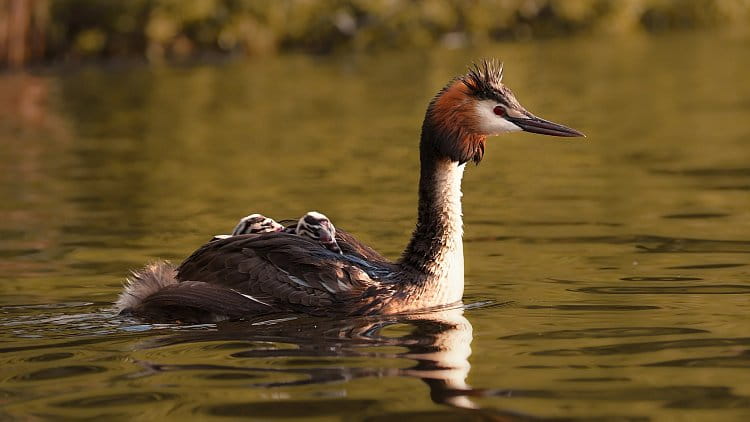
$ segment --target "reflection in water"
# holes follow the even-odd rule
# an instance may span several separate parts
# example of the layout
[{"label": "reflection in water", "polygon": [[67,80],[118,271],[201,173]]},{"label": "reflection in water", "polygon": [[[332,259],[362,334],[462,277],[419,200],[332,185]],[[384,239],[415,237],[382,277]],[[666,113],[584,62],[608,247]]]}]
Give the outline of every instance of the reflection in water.
[{"label": "reflection in water", "polygon": [[[220,324],[218,331],[186,333],[149,340],[137,346],[141,348],[156,348],[186,343],[215,342],[269,342],[293,345],[293,348],[261,348],[233,351],[231,357],[241,359],[257,359],[274,358],[293,359],[301,368],[272,369],[256,367],[195,364],[179,365],[150,362],[139,362],[147,369],[138,376],[148,376],[156,372],[193,370],[207,370],[227,373],[229,378],[236,378],[239,372],[249,374],[268,372],[296,374],[305,376],[288,381],[258,382],[247,384],[253,387],[275,387],[349,381],[355,378],[401,376],[419,378],[429,386],[431,399],[436,403],[471,409],[477,407],[466,394],[472,390],[465,382],[470,370],[468,359],[471,354],[472,326],[463,315],[463,308],[404,316],[352,318],[342,321],[294,316],[273,320],[262,319],[255,321],[227,322]],[[416,365],[406,368],[352,367],[333,366],[313,367],[317,363],[328,363],[323,358],[405,359],[417,361]],[[209,413],[226,415],[237,410],[246,410],[246,406],[215,404],[206,409]],[[401,336],[390,336],[383,332],[395,325],[407,326],[410,332]],[[382,353],[369,349],[379,347],[399,347],[406,351]]]}]

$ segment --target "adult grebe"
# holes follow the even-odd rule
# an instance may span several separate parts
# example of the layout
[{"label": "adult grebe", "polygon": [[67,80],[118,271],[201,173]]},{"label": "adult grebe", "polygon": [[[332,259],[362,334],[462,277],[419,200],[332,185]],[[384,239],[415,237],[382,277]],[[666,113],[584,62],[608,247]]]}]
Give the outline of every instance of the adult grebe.
[{"label": "adult grebe", "polygon": [[399,261],[391,263],[341,230],[336,237],[345,254],[333,253],[315,240],[283,232],[240,235],[210,242],[196,250],[176,270],[167,263],[153,264],[133,274],[116,304],[119,311],[154,320],[213,321],[281,311],[299,312],[317,315],[362,315],[400,313],[457,303],[462,299],[464,284],[464,268],[462,236],[461,181],[466,162],[479,163],[484,156],[486,137],[509,132],[524,131],[553,136],[576,137],[584,135],[576,130],[538,118],[521,106],[511,91],[502,82],[502,65],[494,61],[485,61],[472,67],[467,74],[454,79],[436,95],[427,108],[420,140],[420,161],[419,202],[416,228]]},{"label": "adult grebe", "polygon": [[343,253],[336,240],[336,231],[335,226],[331,223],[329,218],[323,214],[315,211],[309,211],[294,224],[287,227],[264,215],[255,213],[242,218],[233,230],[232,235],[215,235],[211,240],[219,240],[228,238],[232,236],[247,234],[254,234],[278,232],[282,231],[308,237],[321,243],[328,249],[339,254]]}]

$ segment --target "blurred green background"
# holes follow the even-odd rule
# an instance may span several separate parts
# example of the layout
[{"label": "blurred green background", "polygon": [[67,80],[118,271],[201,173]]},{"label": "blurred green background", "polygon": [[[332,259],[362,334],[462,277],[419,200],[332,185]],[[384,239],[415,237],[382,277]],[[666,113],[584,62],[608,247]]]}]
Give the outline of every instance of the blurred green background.
[{"label": "blurred green background", "polygon": [[574,34],[633,33],[689,28],[719,28],[743,32],[750,21],[750,0],[441,0],[419,1],[375,0],[11,0],[0,0],[0,63],[17,67],[28,63],[108,57],[144,57],[151,61],[188,58],[206,54],[259,55],[291,50],[318,53],[423,47],[438,45],[453,47],[476,45],[495,40],[524,39]]}]

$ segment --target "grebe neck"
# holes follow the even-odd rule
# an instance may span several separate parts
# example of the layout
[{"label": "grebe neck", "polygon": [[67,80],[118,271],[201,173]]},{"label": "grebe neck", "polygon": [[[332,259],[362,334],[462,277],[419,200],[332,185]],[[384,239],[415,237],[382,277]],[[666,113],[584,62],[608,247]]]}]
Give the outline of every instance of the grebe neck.
[{"label": "grebe neck", "polygon": [[440,157],[432,146],[428,131],[423,132],[420,148],[421,171],[420,175],[418,217],[417,224],[411,239],[404,252],[400,263],[410,279],[417,283],[432,305],[448,304],[461,300],[464,286],[464,264],[462,238],[463,232],[461,196],[461,182],[465,165],[444,157]]}]

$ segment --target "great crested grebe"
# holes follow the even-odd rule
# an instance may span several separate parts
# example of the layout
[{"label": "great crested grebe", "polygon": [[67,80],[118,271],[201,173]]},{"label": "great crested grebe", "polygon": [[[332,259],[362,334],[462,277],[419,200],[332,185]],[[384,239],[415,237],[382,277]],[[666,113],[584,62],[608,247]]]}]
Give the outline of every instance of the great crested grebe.
[{"label": "great crested grebe", "polygon": [[466,162],[480,163],[484,155],[486,137],[509,132],[524,131],[546,135],[568,137],[584,136],[581,132],[537,117],[526,110],[502,82],[502,65],[494,61],[484,61],[448,83],[430,102],[423,123],[419,147],[421,168],[418,194],[419,198],[416,228],[400,259],[392,263],[342,230],[335,236],[344,254],[334,253],[313,239],[282,232],[240,235],[209,242],[198,249],[175,269],[166,263],[153,264],[133,274],[116,304],[120,311],[153,320],[215,321],[265,313],[289,311],[318,315],[364,315],[401,313],[458,303],[462,298],[464,287],[464,266],[462,238],[461,180]]},{"label": "great crested grebe", "polygon": [[328,249],[339,254],[343,253],[336,240],[336,230],[328,217],[321,213],[314,211],[310,211],[300,218],[296,223],[286,227],[272,219],[261,214],[252,214],[242,218],[233,230],[232,235],[215,235],[212,240],[219,240],[228,238],[232,236],[247,234],[269,233],[282,231],[308,237],[321,243]]}]

